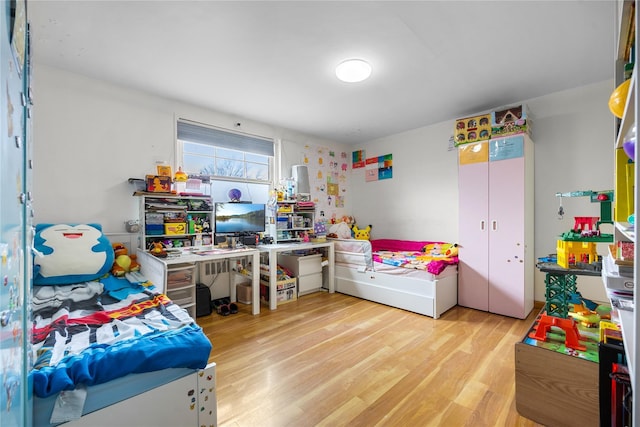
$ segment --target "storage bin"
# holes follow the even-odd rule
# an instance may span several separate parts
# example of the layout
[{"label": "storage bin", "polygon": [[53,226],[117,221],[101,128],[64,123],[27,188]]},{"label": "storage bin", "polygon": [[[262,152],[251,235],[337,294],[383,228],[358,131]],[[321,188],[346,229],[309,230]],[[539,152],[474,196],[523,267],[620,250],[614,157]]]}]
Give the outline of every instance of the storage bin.
[{"label": "storage bin", "polygon": [[296,254],[283,254],[278,256],[278,263],[292,272],[295,276],[301,276],[318,273],[322,273],[321,254],[300,255]]},{"label": "storage bin", "polygon": [[166,223],[164,224],[165,234],[170,235],[175,235],[186,234],[187,232],[187,227],[186,223]]},{"label": "storage bin", "polygon": [[193,280],[192,282],[195,267],[192,265],[181,266],[174,266],[169,270],[167,272],[167,289],[169,290],[189,286],[193,284]]},{"label": "storage bin", "polygon": [[236,285],[236,293],[237,301],[244,304],[252,304],[252,288],[251,283],[241,283]]},{"label": "storage bin", "polygon": [[161,213],[155,213],[147,212],[145,215],[145,222],[147,225],[154,224],[158,224],[162,225],[164,222],[164,215]]},{"label": "storage bin", "polygon": [[[277,289],[276,294],[276,300],[278,304],[289,302],[297,299],[296,278],[295,278],[281,280],[276,282]],[[269,302],[269,282],[265,280],[260,280],[260,297],[263,302]]]},{"label": "storage bin", "polygon": [[194,303],[194,298],[193,294],[195,287],[185,289],[177,290],[167,292],[167,296],[176,304],[182,306]]},{"label": "storage bin", "polygon": [[279,230],[287,229],[288,227],[288,218],[286,217],[278,217],[277,220],[276,228]]},{"label": "storage bin", "polygon": [[160,223],[162,224],[146,224],[145,227],[145,231],[147,235],[160,235],[164,234],[164,224]]},{"label": "storage bin", "polygon": [[307,275],[299,276],[298,279],[298,294],[300,295],[317,291],[322,288],[323,278],[322,272]]}]

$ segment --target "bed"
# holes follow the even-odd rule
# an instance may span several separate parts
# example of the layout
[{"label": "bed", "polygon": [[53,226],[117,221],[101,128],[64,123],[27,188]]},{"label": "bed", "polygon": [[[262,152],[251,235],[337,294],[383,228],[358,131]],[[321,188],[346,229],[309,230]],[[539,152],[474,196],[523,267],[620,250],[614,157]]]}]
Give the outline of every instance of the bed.
[{"label": "bed", "polygon": [[212,348],[210,341],[188,313],[163,294],[158,293],[141,272],[129,271],[112,274],[115,259],[112,246],[97,224],[45,224],[36,226],[32,302],[32,355],[33,367],[29,374],[33,389],[33,426],[51,426],[63,423],[67,426],[132,425],[143,426],[216,425],[215,364],[207,362]]},{"label": "bed", "polygon": [[335,250],[335,267],[336,291],[368,300],[432,317],[436,319],[449,309],[457,304],[457,267],[458,259],[455,245],[441,242],[412,241],[387,239],[363,240],[333,238]]}]

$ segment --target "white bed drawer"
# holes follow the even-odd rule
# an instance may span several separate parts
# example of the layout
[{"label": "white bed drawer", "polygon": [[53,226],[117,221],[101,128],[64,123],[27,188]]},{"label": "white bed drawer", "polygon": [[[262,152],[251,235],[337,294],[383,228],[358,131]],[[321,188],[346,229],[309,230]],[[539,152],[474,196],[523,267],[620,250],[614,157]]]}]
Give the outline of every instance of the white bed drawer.
[{"label": "white bed drawer", "polygon": [[299,295],[303,295],[303,294],[317,291],[322,288],[323,277],[322,272],[318,272],[320,273],[316,273],[302,276],[298,276],[298,291]]}]

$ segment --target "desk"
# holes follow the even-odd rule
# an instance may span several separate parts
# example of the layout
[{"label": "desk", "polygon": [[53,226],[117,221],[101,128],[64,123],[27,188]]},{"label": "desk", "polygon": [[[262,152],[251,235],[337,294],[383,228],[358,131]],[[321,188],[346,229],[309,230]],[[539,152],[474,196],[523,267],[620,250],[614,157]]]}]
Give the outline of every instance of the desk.
[{"label": "desk", "polygon": [[[335,293],[335,260],[334,243],[330,241],[325,242],[311,242],[264,245],[258,245],[257,250],[264,252],[268,252],[269,258],[269,272],[270,276],[269,297],[269,308],[274,311],[277,307],[277,290],[275,284],[277,281],[277,259],[278,253],[296,251],[308,250],[322,248],[327,248],[328,274],[328,289],[330,293]],[[256,292],[254,288],[254,297]]]},{"label": "desk", "polygon": [[[138,249],[137,253],[138,257],[138,262],[142,265],[143,274],[155,284],[159,288],[161,292],[165,292],[167,270],[169,266],[177,264],[191,264],[196,265],[198,262],[252,256],[252,314],[257,315],[260,311],[260,302],[259,291],[260,287],[259,274],[260,259],[258,250],[254,248],[224,249],[220,249],[212,247],[202,247],[197,250],[191,249],[187,249],[183,250],[180,256],[163,258],[158,258],[145,251]],[[230,286],[230,300],[236,303],[236,286]]]}]

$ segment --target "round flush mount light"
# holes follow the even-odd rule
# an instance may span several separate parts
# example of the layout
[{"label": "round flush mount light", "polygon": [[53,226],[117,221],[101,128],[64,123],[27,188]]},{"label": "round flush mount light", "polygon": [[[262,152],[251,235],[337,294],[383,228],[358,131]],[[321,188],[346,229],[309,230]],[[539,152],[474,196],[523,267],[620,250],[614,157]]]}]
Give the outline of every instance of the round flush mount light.
[{"label": "round flush mount light", "polygon": [[361,59],[349,59],[340,63],[336,68],[336,75],[341,81],[351,83],[359,82],[367,79],[371,75],[372,69],[371,65],[367,62]]}]

